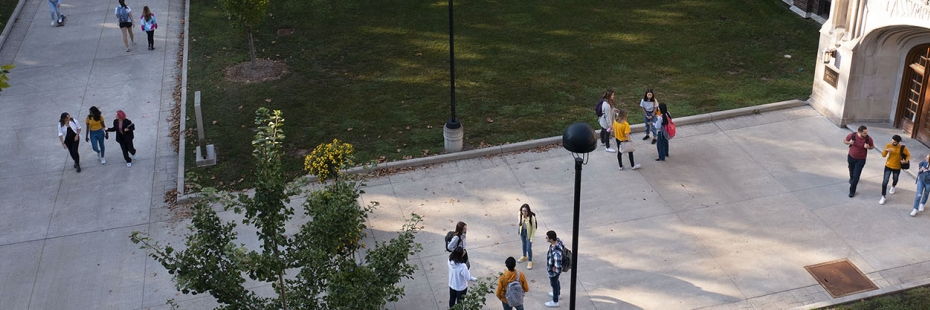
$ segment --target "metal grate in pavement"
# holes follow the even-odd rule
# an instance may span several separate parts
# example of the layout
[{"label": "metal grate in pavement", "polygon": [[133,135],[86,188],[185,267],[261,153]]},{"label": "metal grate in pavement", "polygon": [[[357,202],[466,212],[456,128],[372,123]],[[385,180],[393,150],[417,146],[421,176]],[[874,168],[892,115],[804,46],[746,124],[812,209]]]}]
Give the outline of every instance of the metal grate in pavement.
[{"label": "metal grate in pavement", "polygon": [[825,289],[833,298],[841,297],[867,291],[878,289],[878,287],[869,279],[854,265],[847,259],[838,260],[804,267]]}]

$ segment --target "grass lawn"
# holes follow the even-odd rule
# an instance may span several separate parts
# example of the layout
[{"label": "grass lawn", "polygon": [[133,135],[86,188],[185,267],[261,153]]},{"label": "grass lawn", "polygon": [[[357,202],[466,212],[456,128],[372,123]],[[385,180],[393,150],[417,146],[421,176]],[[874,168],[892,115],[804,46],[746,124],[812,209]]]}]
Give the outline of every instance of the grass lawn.
[{"label": "grass lawn", "polygon": [[926,287],[915,288],[886,295],[879,296],[846,304],[820,309],[833,310],[920,310],[927,309],[930,304],[930,288]]},{"label": "grass lawn", "polygon": [[9,21],[11,22],[10,18],[18,3],[18,0],[0,0],[0,33]]},{"label": "grass lawn", "polygon": [[[806,97],[810,96],[820,25],[795,15],[779,0],[718,0],[714,1],[670,0],[639,1],[625,0],[524,0],[494,1],[455,0],[456,112],[464,127],[466,149],[560,135],[570,122],[583,121],[596,125],[593,107],[605,88],[613,88],[622,107],[632,109],[631,123],[642,123],[636,107],[646,88],[654,88],[658,101],[667,103],[674,116],[683,116]],[[247,85],[224,81],[222,69],[249,59],[246,32],[232,26],[215,0],[191,2],[191,42],[188,97],[193,99],[193,91],[202,90],[209,143],[217,145],[218,166],[190,169],[220,187],[242,188],[250,184],[254,112],[259,106],[282,110],[286,119],[285,168],[294,175],[300,174],[304,156],[317,145],[337,138],[356,145],[358,163],[377,159],[394,160],[443,152],[442,126],[450,116],[448,12],[447,1],[393,0],[366,1],[306,0],[272,1],[267,17],[255,34],[259,57],[283,61],[291,72],[280,80]],[[293,29],[293,35],[277,36],[278,29]],[[193,148],[188,147],[188,165],[193,166]]]}]

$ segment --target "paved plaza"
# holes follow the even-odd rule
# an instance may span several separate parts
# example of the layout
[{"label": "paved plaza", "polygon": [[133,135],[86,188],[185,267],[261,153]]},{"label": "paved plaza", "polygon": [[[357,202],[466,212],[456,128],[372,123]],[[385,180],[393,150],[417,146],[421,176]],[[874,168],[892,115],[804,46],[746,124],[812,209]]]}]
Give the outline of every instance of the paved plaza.
[{"label": "paved plaza", "polygon": [[[618,171],[616,155],[596,149],[583,169],[578,257],[578,309],[781,309],[823,306],[930,283],[930,212],[908,217],[915,193],[914,175],[902,172],[897,192],[879,206],[883,160],[878,152],[870,152],[857,197],[847,198],[846,146],[841,141],[850,130],[836,126],[804,104],[730,118],[691,117],[679,119],[678,136],[670,141],[670,159],[657,164],[654,146],[640,142],[635,156],[642,169]],[[0,157],[0,309],[170,309],[164,302],[173,297],[183,309],[209,309],[217,305],[210,297],[179,294],[166,271],[127,238],[132,231],[145,231],[157,240],[178,245],[187,222],[172,223],[163,195],[176,186],[178,156],[170,145],[169,121],[176,81],[183,2],[172,0],[148,4],[159,20],[155,51],[145,50],[144,32],[136,31],[137,45],[127,54],[113,15],[114,0],[66,1],[62,9],[69,18],[67,27],[50,27],[46,0],[25,0],[17,20],[0,49],[0,63],[15,63],[11,85],[0,97],[0,113],[11,116],[2,126]],[[448,300],[447,253],[442,248],[444,234],[459,221],[467,222],[472,274],[491,277],[503,270],[506,256],[521,256],[516,224],[518,207],[527,202],[540,218],[534,246],[535,269],[517,264],[530,282],[526,309],[541,309],[549,287],[545,269],[545,230],[555,230],[570,247],[574,175],[573,159],[567,150],[556,148],[469,157],[437,162],[408,171],[367,180],[362,199],[382,204],[370,217],[368,243],[391,238],[411,212],[425,216],[417,238],[424,250],[411,258],[418,268],[412,278],[403,282],[407,295],[387,309],[445,309]],[[81,122],[90,106],[99,106],[109,121],[120,108],[138,125],[135,142],[139,157],[129,169],[123,163],[115,140],[107,140],[107,166],[95,162],[89,143],[81,142],[83,172],[76,174],[54,131],[60,113],[67,111]],[[848,258],[880,288],[834,300],[803,267]],[[879,147],[898,131],[885,124],[866,124]],[[913,140],[904,139],[914,157],[914,166],[930,149]],[[569,275],[562,275],[563,309],[568,309]],[[246,245],[257,244],[254,235],[244,230],[240,235]],[[500,309],[498,300],[490,295],[486,309]],[[235,219],[237,215],[223,211],[222,218]],[[264,293],[268,285],[249,284]],[[128,3],[139,12],[143,4]]]}]

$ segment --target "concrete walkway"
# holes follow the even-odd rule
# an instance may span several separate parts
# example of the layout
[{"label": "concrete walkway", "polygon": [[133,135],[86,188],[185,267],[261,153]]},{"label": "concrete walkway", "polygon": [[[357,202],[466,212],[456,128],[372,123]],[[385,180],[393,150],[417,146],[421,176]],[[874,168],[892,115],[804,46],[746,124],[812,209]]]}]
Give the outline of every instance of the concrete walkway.
[{"label": "concrete walkway", "polygon": [[[671,141],[670,160],[657,164],[653,145],[639,143],[636,159],[643,169],[617,171],[616,155],[595,150],[583,170],[578,272],[580,309],[778,309],[822,306],[930,283],[930,245],[924,236],[930,233],[930,212],[908,217],[915,189],[913,176],[903,173],[896,193],[883,205],[878,205],[883,159],[872,151],[856,198],[847,198],[846,146],[840,142],[849,130],[836,127],[807,106],[680,126],[678,136]],[[18,66],[10,76],[13,86],[0,96],[0,112],[11,117],[0,125],[7,133],[0,141],[0,212],[0,309],[168,309],[164,301],[174,297],[183,309],[207,309],[217,305],[210,297],[178,294],[167,272],[129,241],[131,231],[146,231],[155,239],[178,246],[186,223],[169,223],[163,194],[176,186],[177,156],[171,149],[167,130],[175,78],[181,4],[178,0],[148,4],[159,18],[155,52],[145,50],[144,33],[136,31],[138,46],[126,53],[112,13],[115,1],[64,2],[68,26],[51,28],[45,0],[27,0],[12,33],[0,50],[0,63],[14,62]],[[469,249],[475,276],[493,276],[502,270],[506,256],[520,257],[516,220],[518,206],[528,202],[539,215],[533,270],[524,270],[532,284],[527,300],[530,309],[541,309],[549,287],[544,268],[544,231],[555,230],[565,242],[570,241],[574,169],[571,156],[560,147],[541,152],[530,151],[450,161],[368,181],[362,200],[382,203],[370,219],[370,242],[389,238],[411,211],[426,216],[418,240],[425,249],[412,259],[420,269],[405,283],[407,295],[388,309],[444,309],[448,299],[446,259],[441,237],[460,220],[469,224]],[[55,134],[55,123],[63,110],[82,120],[92,104],[101,108],[108,120],[121,108],[137,123],[136,144],[140,156],[131,169],[124,166],[115,141],[107,140],[108,165],[96,163],[88,143],[81,143],[84,172],[75,173]],[[881,289],[833,300],[803,266],[848,258]],[[883,145],[896,130],[869,124],[878,145]],[[930,151],[913,140],[904,140],[918,159]],[[256,245],[255,235],[243,230],[242,243]],[[490,296],[487,309],[500,309],[495,298]],[[563,294],[567,294],[570,278],[562,277]],[[251,282],[258,291],[268,292],[269,286]],[[128,3],[138,12],[145,3]],[[234,213],[222,212],[224,219],[235,219]]]}]

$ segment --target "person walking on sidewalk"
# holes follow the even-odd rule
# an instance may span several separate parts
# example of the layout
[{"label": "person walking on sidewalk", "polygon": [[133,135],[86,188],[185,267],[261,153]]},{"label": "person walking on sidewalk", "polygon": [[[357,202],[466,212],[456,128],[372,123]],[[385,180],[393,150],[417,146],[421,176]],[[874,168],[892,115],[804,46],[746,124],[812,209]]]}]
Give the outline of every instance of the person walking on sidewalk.
[{"label": "person walking on sidewalk", "polygon": [[495,294],[502,303],[503,310],[524,310],[522,296],[525,294],[520,294],[515,292],[511,292],[510,296],[518,296],[522,299],[518,301],[513,301],[513,304],[509,303],[507,298],[508,294],[508,290],[512,288],[509,284],[512,282],[518,282],[522,288],[522,292],[525,293],[529,291],[529,287],[524,274],[515,270],[516,260],[512,257],[508,257],[505,261],[505,265],[507,269],[499,278],[495,292]]},{"label": "person walking on sidewalk", "polygon": [[658,139],[656,146],[657,146],[658,158],[654,161],[665,161],[665,158],[669,156],[669,140],[668,133],[665,132],[665,126],[668,125],[668,121],[671,117],[666,104],[664,103],[660,103],[659,102],[654,124],[655,128],[656,126]]},{"label": "person walking on sidewalk", "polygon": [[53,26],[60,25],[63,21],[64,17],[61,13],[60,8],[61,4],[61,0],[48,0],[50,10],[51,24]]},{"label": "person walking on sidewalk", "polygon": [[926,203],[930,194],[930,154],[928,154],[923,161],[919,163],[918,167],[917,184],[917,191],[913,206],[913,210],[911,211],[910,216],[914,216],[919,212],[923,212]]},{"label": "person walking on sidewalk", "polygon": [[136,158],[136,150],[133,145],[134,133],[134,125],[131,120],[127,119],[125,113],[121,110],[116,111],[116,118],[113,122],[113,126],[107,129],[108,132],[116,132],[116,140],[120,145],[124,160],[127,162],[126,167],[132,167],[132,160]]},{"label": "person walking on sidewalk", "polygon": [[892,136],[892,141],[886,145],[882,152],[882,157],[887,157],[884,169],[882,185],[882,196],[878,204],[883,205],[886,200],[886,191],[888,188],[889,177],[894,178],[889,191],[890,195],[895,193],[895,188],[898,182],[900,172],[902,168],[902,163],[909,162],[910,156],[909,152],[905,146],[900,143],[902,139],[898,134]]},{"label": "person walking on sidewalk", "polygon": [[468,285],[468,281],[473,281],[478,280],[474,277],[472,277],[466,265],[466,249],[459,247],[453,250],[449,257],[448,265],[449,275],[449,280],[448,284],[450,291],[449,307],[451,308],[459,302],[461,302],[464,296],[467,292]]},{"label": "person walking on sidewalk", "polygon": [[67,149],[74,162],[74,167],[77,173],[81,173],[79,150],[78,150],[81,128],[77,122],[72,119],[69,113],[65,112],[61,114],[58,129],[58,135],[63,148]]},{"label": "person walking on sidewalk", "polygon": [[855,133],[851,133],[844,138],[844,143],[849,146],[847,159],[849,172],[849,198],[854,197],[861,174],[866,161],[868,150],[874,149],[874,143],[872,139],[868,134],[868,129],[865,125],[860,125]]},{"label": "person walking on sidewalk", "polygon": [[610,147],[610,134],[612,122],[612,114],[615,95],[613,91],[608,88],[600,100],[596,110],[598,118],[598,122],[602,129],[600,133],[601,142],[605,145],[605,151],[612,153],[617,151]]},{"label": "person walking on sidewalk", "polygon": [[656,128],[653,124],[655,119],[655,110],[657,106],[657,102],[654,96],[652,89],[646,91],[640,105],[644,113],[643,117],[645,129],[645,135],[643,138],[644,141],[650,139],[650,132],[652,135],[652,144],[657,144],[657,132]]},{"label": "person walking on sidewalk", "polygon": [[562,272],[562,256],[564,245],[553,230],[551,230],[546,233],[546,240],[549,244],[549,249],[547,253],[547,272],[552,290],[549,294],[552,298],[552,300],[545,303],[545,306],[550,307],[558,307],[560,298],[560,283],[559,278]]},{"label": "person walking on sidewalk", "polygon": [[536,229],[537,229],[537,222],[535,213],[533,212],[528,204],[523,204],[520,208],[518,229],[522,244],[522,256],[518,261],[522,263],[528,260],[527,270],[532,270],[533,266],[532,244]]},{"label": "person walking on sidewalk", "polygon": [[85,123],[87,130],[85,134],[85,141],[91,143],[93,150],[97,153],[97,157],[101,164],[106,164],[104,139],[108,137],[104,120],[104,118],[101,114],[100,110],[97,107],[93,106],[89,108],[89,113],[86,118]]},{"label": "person walking on sidewalk", "polygon": [[[133,25],[133,21],[131,15],[131,8],[126,5],[124,0],[119,0],[119,5],[115,9],[115,14],[117,18],[120,30],[121,30],[124,43],[127,52],[130,52],[130,48],[129,45],[131,40],[132,45],[135,45],[134,41],[134,37],[132,29]],[[128,33],[129,40],[127,40],[127,31]]]},{"label": "person walking on sidewalk", "polygon": [[618,147],[617,159],[619,164],[619,170],[623,171],[622,157],[623,153],[627,153],[632,170],[636,170],[640,168],[640,165],[635,164],[633,152],[634,152],[633,142],[631,139],[631,131],[630,126],[627,120],[627,112],[625,109],[621,109],[614,118],[613,127],[613,131]]},{"label": "person walking on sidewalk", "polygon": [[142,31],[146,32],[148,44],[148,50],[154,50],[154,32],[158,26],[155,16],[150,10],[148,6],[144,6],[142,14],[140,17],[141,27]]}]

